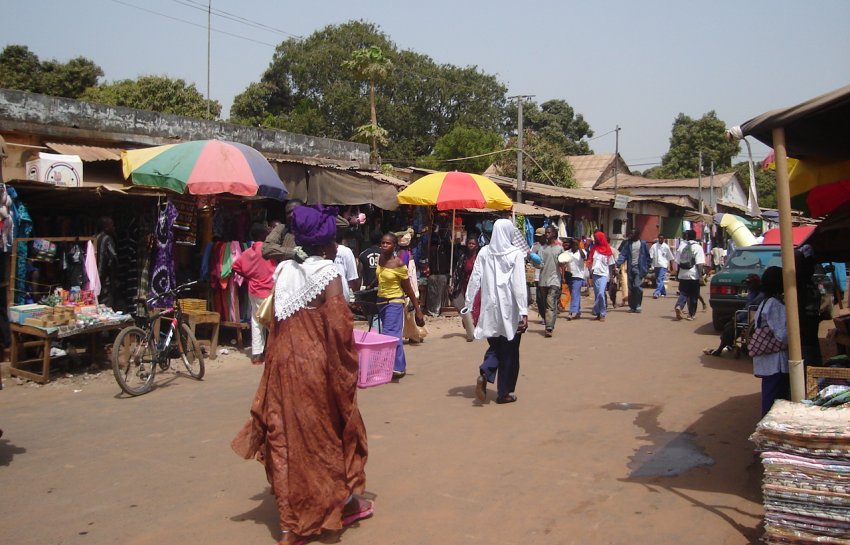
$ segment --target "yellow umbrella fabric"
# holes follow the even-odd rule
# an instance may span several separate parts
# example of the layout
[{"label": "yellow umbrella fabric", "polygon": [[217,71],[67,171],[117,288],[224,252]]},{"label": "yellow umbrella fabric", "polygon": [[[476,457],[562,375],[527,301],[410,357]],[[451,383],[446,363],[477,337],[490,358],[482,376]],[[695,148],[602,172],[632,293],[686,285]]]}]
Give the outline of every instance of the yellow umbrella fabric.
[{"label": "yellow umbrella fabric", "polygon": [[451,172],[438,172],[427,175],[415,181],[397,195],[399,204],[427,206],[436,206],[438,210],[448,210],[462,208],[486,208],[500,210],[509,210],[512,206],[512,200],[492,181],[484,176],[456,171]]}]

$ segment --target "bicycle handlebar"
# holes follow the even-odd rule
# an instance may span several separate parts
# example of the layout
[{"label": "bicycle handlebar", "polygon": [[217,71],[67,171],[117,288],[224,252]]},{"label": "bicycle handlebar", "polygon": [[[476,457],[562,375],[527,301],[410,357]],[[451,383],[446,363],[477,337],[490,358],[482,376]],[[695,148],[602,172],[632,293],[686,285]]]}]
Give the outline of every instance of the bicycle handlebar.
[{"label": "bicycle handlebar", "polygon": [[168,295],[176,295],[181,292],[185,291],[192,286],[193,286],[199,282],[196,280],[178,286],[162,294],[157,295],[146,300],[145,301],[145,305],[150,306],[155,302],[159,300]]}]

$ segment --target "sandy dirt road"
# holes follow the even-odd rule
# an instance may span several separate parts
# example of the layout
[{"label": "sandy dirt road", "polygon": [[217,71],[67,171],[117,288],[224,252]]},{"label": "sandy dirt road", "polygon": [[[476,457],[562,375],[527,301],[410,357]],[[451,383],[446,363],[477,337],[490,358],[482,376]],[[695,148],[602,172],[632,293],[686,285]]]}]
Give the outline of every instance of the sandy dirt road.
[{"label": "sandy dirt road", "polygon": [[[536,318],[522,341],[518,403],[497,406],[491,387],[485,404],[474,399],[474,381],[486,343],[465,343],[457,317],[434,319],[425,344],[407,347],[410,373],[400,382],[359,392],[359,399],[369,435],[368,489],[376,498],[376,516],[323,541],[357,544],[737,544],[756,543],[761,534],[760,471],[748,438],[759,417],[759,387],[749,360],[703,356],[702,349],[716,344],[709,313],[699,313],[695,322],[672,322],[672,299],[645,299],[642,315],[612,310],[607,322],[558,320],[553,338],[545,338]],[[0,542],[11,544],[272,544],[278,536],[276,511],[260,464],[238,458],[228,444],[245,420],[261,371],[240,353],[211,361],[204,382],[165,374],[154,391],[139,398],[122,398],[109,370],[95,377],[63,379],[42,387],[11,382],[0,395],[0,500],[4,521]]]}]

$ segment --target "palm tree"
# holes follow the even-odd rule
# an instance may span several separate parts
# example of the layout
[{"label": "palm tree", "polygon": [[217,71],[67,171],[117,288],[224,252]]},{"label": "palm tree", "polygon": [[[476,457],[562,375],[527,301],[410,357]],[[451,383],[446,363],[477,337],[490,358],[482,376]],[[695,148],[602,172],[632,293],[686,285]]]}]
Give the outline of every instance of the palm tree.
[{"label": "palm tree", "polygon": [[358,78],[369,82],[369,92],[371,115],[371,127],[364,132],[365,125],[357,130],[361,133],[366,132],[371,133],[372,149],[371,158],[373,163],[380,164],[380,158],[378,152],[378,140],[382,130],[378,127],[375,100],[375,84],[386,79],[393,67],[392,62],[385,56],[380,48],[376,46],[370,46],[353,51],[349,60],[343,62],[343,66],[352,70]]}]

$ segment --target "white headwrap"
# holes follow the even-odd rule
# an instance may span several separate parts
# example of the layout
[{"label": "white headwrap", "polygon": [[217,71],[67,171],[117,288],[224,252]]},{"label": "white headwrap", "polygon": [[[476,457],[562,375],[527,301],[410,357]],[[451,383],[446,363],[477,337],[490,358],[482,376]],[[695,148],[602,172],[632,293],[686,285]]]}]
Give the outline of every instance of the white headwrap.
[{"label": "white headwrap", "polygon": [[501,219],[495,222],[490,243],[479,251],[467,288],[465,305],[467,309],[471,309],[477,292],[481,291],[481,308],[478,323],[475,329],[475,339],[503,336],[509,340],[513,339],[521,316],[527,315],[527,293],[523,252],[512,244],[512,236],[515,228],[509,220]]}]

